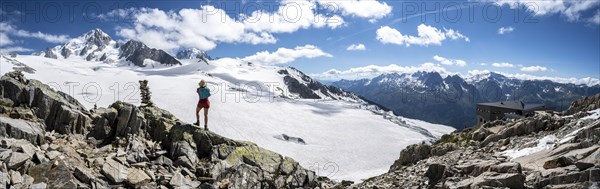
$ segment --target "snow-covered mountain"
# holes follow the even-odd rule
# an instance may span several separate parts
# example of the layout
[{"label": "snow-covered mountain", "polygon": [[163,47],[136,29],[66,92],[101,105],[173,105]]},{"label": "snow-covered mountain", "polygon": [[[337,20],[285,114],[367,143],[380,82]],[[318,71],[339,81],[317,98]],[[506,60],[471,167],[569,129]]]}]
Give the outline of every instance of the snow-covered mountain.
[{"label": "snow-covered mountain", "polygon": [[470,76],[464,79],[458,75],[448,75],[443,78],[439,72],[416,72],[403,74],[393,73],[384,74],[371,79],[349,80],[341,80],[330,84],[360,95],[369,100],[382,105],[394,111],[396,114],[422,120],[454,126],[456,128],[462,128],[466,125],[469,126],[475,124],[475,109],[476,103],[506,100],[522,100],[529,103],[544,103],[554,107],[558,110],[565,110],[573,100],[600,92],[600,85],[591,86],[582,84],[560,83],[547,80],[524,80],[505,76],[501,74],[492,72]]},{"label": "snow-covered mountain", "polygon": [[96,28],[78,37],[71,39],[65,44],[49,48],[41,52],[33,54],[36,55],[56,59],[71,59],[75,60],[82,59],[88,61],[98,61],[108,63],[118,63],[131,64],[142,67],[150,66],[151,67],[163,66],[182,65],[179,61],[164,51],[159,49],[150,48],[140,41],[130,40],[122,44],[114,40],[107,34],[100,29]]},{"label": "snow-covered mountain", "polygon": [[[148,80],[153,101],[156,105],[169,111],[186,122],[195,122],[195,111],[197,100],[196,90],[199,80],[203,79],[208,82],[212,93],[208,127],[214,132],[233,139],[251,141],[263,147],[299,161],[302,166],[314,170],[320,175],[332,178],[358,181],[386,172],[398,155],[398,151],[411,144],[434,140],[455,129],[446,126],[398,116],[364,100],[351,93],[336,87],[324,85],[292,67],[270,66],[255,64],[234,58],[207,59],[207,63],[199,63],[197,59],[177,59],[182,65],[163,67],[141,67],[107,63],[103,60],[68,57],[49,58],[44,56],[20,55],[16,57],[0,56],[0,74],[15,70],[24,70],[27,78],[40,80],[59,90],[71,95],[78,100],[87,108],[108,106],[117,100],[139,104],[138,80]],[[134,56],[125,44],[115,47],[117,61],[128,60],[119,56],[125,54]],[[102,46],[95,43],[82,43],[91,45],[92,52]],[[80,48],[71,48],[73,54],[81,54]],[[109,42],[103,52],[113,43]]]},{"label": "snow-covered mountain", "polygon": [[183,49],[177,52],[176,57],[178,59],[195,59],[205,60],[209,60],[213,59],[207,54],[207,52],[194,48],[186,48],[188,49]]}]

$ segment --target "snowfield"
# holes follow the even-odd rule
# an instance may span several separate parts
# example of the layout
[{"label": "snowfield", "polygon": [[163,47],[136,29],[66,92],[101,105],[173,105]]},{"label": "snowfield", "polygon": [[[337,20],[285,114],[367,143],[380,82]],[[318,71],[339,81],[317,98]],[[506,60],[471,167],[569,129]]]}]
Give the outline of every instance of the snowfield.
[{"label": "snowfield", "polygon": [[[320,175],[339,180],[350,180],[359,182],[364,179],[387,172],[389,168],[398,157],[400,150],[409,145],[440,136],[455,130],[450,127],[421,121],[392,116],[383,112],[378,113],[368,106],[349,100],[316,100],[298,99],[295,94],[290,93],[283,81],[283,77],[276,72],[283,67],[253,65],[244,63],[238,59],[223,58],[206,63],[195,60],[182,60],[183,66],[146,68],[128,66],[122,62],[108,63],[86,61],[78,57],[58,60],[36,56],[19,55],[16,59],[4,56],[0,58],[0,73],[4,74],[18,67],[19,62],[37,70],[33,73],[24,73],[27,78],[40,80],[59,90],[71,95],[77,99],[87,108],[106,107],[115,101],[119,100],[139,105],[138,81],[144,79],[148,80],[154,103],[159,107],[168,110],[181,119],[191,123],[195,121],[195,108],[198,98],[195,92],[201,78],[208,82],[212,92],[208,126],[213,132],[233,139],[251,141],[265,148],[297,160],[302,166],[315,171]],[[302,138],[305,144],[280,139],[282,134],[292,137]],[[147,62],[149,66],[156,62]]]}]

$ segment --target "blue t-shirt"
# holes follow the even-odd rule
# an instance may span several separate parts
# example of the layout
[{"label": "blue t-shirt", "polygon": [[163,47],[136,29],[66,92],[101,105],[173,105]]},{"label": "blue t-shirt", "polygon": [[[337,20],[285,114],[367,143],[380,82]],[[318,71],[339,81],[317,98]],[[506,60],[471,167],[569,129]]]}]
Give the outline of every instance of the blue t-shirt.
[{"label": "blue t-shirt", "polygon": [[201,87],[197,89],[197,93],[198,93],[200,99],[205,99],[209,97],[210,95],[210,90],[206,87]]}]

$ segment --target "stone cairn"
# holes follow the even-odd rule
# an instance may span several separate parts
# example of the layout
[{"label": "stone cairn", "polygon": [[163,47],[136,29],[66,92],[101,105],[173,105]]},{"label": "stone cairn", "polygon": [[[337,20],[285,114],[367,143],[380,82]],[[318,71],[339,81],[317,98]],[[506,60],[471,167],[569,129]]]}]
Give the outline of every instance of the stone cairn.
[{"label": "stone cairn", "polygon": [[146,80],[141,80],[139,81],[140,85],[140,89],[141,101],[142,106],[153,106],[153,102],[151,100],[151,93],[148,86],[148,81]]}]

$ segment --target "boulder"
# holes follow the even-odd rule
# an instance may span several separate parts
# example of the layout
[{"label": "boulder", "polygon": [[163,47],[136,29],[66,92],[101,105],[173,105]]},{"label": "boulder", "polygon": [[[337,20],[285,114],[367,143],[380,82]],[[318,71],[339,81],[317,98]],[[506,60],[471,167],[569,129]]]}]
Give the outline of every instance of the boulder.
[{"label": "boulder", "polygon": [[0,188],[6,187],[10,182],[10,181],[8,173],[4,172],[1,172],[0,170]]},{"label": "boulder", "polygon": [[112,183],[122,183],[125,179],[126,181],[129,171],[128,173],[128,168],[124,165],[118,162],[111,159],[107,159],[103,165],[101,171],[101,173],[105,175]]},{"label": "boulder", "polygon": [[[65,163],[59,160],[60,161],[55,161],[42,163],[34,166],[29,169],[28,174],[34,178],[34,183],[42,183],[46,184],[48,188],[73,188],[73,189],[77,188],[77,182],[75,178],[71,173],[71,171],[65,164]],[[39,188],[39,185],[35,186]]]},{"label": "boulder", "polygon": [[563,167],[575,164],[575,160],[574,159],[570,157],[561,156],[547,161],[546,161],[543,166],[544,169],[553,169],[559,167]]},{"label": "boulder", "polygon": [[522,169],[520,164],[515,162],[506,162],[500,164],[491,166],[489,169],[489,171],[491,171],[499,173],[521,173],[522,171]]},{"label": "boulder", "polygon": [[431,146],[427,144],[423,143],[420,144],[417,144],[411,145],[401,151],[399,159],[394,162],[389,171],[390,172],[392,172],[396,170],[402,166],[416,163],[417,162],[430,156]]},{"label": "boulder", "polygon": [[77,166],[74,171],[74,176],[78,179],[84,183],[88,184],[92,183],[91,182],[95,177],[87,167],[79,166]]},{"label": "boulder", "polygon": [[13,185],[21,184],[23,181],[23,179],[20,173],[17,171],[10,170],[9,173],[10,179],[11,177],[10,181],[12,182],[9,182]]},{"label": "boulder", "polygon": [[33,122],[25,120],[19,119],[15,119],[7,117],[0,115],[0,137],[12,138],[19,139],[23,139],[28,141],[34,144],[40,145],[46,142],[44,137],[45,133],[45,128],[44,124],[37,122]]},{"label": "boulder", "polygon": [[8,169],[16,170],[16,169],[22,165],[28,160],[30,159],[30,156],[24,153],[17,152],[13,152],[8,158],[6,162],[5,162]]},{"label": "boulder", "polygon": [[429,183],[430,185],[434,185],[440,180],[443,178],[446,167],[447,166],[435,163],[434,164],[430,164],[424,176],[428,178],[429,179]]},{"label": "boulder", "polygon": [[473,179],[475,180],[471,186],[480,187],[486,187],[505,188],[505,187],[513,189],[521,189],[525,187],[525,175],[521,174],[514,173],[502,174],[490,172],[484,172],[480,177]]},{"label": "boulder", "polygon": [[147,183],[151,181],[151,178],[142,170],[135,168],[131,168],[128,170],[126,183],[132,187],[137,188],[138,188]]}]

